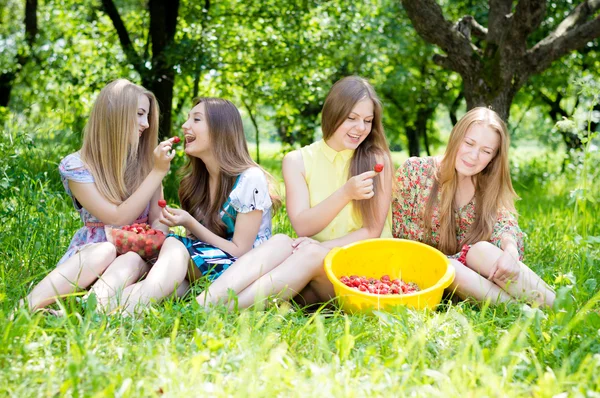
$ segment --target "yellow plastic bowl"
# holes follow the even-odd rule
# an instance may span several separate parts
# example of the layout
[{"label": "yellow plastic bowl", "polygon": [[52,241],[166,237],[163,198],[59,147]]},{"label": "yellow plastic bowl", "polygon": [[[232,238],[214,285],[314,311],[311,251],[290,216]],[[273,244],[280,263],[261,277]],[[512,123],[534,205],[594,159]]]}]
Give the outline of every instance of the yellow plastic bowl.
[{"label": "yellow plastic bowl", "polygon": [[[402,305],[417,309],[433,308],[440,303],[444,289],[448,287],[454,280],[455,270],[446,256],[436,249],[423,243],[401,239],[371,239],[358,242],[339,248],[335,248],[327,255],[324,264],[327,275],[333,286],[342,309],[347,312],[355,312],[369,313],[373,310],[383,310]],[[345,285],[338,279],[344,275],[349,276],[354,275],[378,278],[384,275],[389,275],[391,279],[399,278],[407,282],[415,282],[421,290],[416,293],[404,295],[380,295],[360,291]]]}]

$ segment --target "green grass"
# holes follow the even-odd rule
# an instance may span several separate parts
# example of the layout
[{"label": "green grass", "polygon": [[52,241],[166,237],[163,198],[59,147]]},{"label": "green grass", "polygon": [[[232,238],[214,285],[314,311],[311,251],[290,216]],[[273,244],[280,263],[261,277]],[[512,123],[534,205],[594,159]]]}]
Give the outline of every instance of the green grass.
[{"label": "green grass", "polygon": [[[306,311],[278,301],[265,311],[251,310],[229,313],[219,307],[203,312],[190,296],[182,300],[169,300],[152,307],[136,318],[108,317],[97,313],[90,302],[85,308],[74,298],[63,302],[69,316],[61,318],[18,311],[13,321],[8,316],[18,302],[57,262],[80,223],[58,180],[57,163],[73,147],[55,145],[60,138],[40,138],[34,143],[11,126],[2,133],[0,144],[1,229],[0,242],[0,396],[161,396],[248,396],[350,396],[568,396],[595,397],[600,389],[600,315],[588,309],[598,309],[600,270],[598,204],[571,193],[584,181],[579,167],[560,174],[560,160],[552,156],[523,157],[513,165],[515,186],[522,199],[517,205],[522,227],[528,235],[525,261],[559,292],[556,310],[532,310],[517,304],[492,308],[485,305],[446,302],[436,311],[419,312],[405,309],[369,316],[349,316],[334,310]],[[280,155],[265,148],[263,165],[279,177]],[[292,232],[283,211],[274,220],[276,232]],[[176,177],[169,175],[167,197],[175,198]],[[596,170],[588,178],[588,183],[599,177]],[[591,199],[599,197],[597,187]],[[50,137],[42,131],[38,137]]]}]

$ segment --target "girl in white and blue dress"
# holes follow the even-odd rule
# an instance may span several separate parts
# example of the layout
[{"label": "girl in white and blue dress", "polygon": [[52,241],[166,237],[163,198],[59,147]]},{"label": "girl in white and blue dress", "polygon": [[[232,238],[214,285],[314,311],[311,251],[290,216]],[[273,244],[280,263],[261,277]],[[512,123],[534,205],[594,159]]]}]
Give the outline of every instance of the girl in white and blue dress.
[{"label": "girl in white and blue dress", "polygon": [[185,136],[185,152],[189,158],[179,190],[179,196],[182,209],[177,209],[167,206],[162,211],[160,222],[170,227],[183,226],[187,232],[187,237],[170,234],[165,241],[156,262],[145,279],[125,289],[120,303],[128,313],[132,313],[153,300],[159,300],[172,294],[180,286],[185,285],[186,273],[191,281],[203,277],[213,281],[239,257],[270,238],[273,201],[278,199],[271,197],[267,175],[249,156],[240,113],[230,101],[214,98],[201,98],[196,100],[187,120],[182,126]]}]

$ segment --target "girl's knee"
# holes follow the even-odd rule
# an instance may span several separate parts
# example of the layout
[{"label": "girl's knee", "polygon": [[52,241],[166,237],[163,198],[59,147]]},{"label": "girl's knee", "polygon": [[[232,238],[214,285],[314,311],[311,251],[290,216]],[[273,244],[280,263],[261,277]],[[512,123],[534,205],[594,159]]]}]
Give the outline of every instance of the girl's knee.
[{"label": "girl's knee", "polygon": [[273,236],[268,240],[268,243],[275,245],[286,245],[291,246],[293,239],[288,236],[284,234],[277,234]]},{"label": "girl's knee", "polygon": [[478,259],[484,259],[489,260],[492,258],[488,256],[495,254],[493,253],[500,250],[495,246],[489,242],[485,241],[481,241],[472,245],[467,253],[466,260],[467,264],[472,265],[472,263]]},{"label": "girl's knee", "polygon": [[86,268],[91,269],[94,273],[99,274],[103,273],[115,259],[117,254],[115,246],[108,242],[103,242],[95,245],[86,254],[85,260],[81,261],[79,265],[80,269]]},{"label": "girl's knee", "polygon": [[468,253],[474,252],[475,253],[486,253],[492,250],[496,249],[498,248],[489,242],[485,241],[481,241],[472,245]]},{"label": "girl's knee", "polygon": [[103,262],[109,262],[107,263],[113,262],[117,255],[116,248],[113,244],[107,242],[102,242],[97,245],[94,249],[94,253],[92,254],[92,258],[101,260]]},{"label": "girl's knee", "polygon": [[128,252],[120,256],[120,260],[118,265],[119,271],[122,271],[124,273],[130,273],[137,272],[145,266],[145,262],[138,253],[132,252]]},{"label": "girl's knee", "polygon": [[330,250],[326,248],[319,244],[311,243],[301,248],[298,254],[303,256],[308,259],[307,263],[311,268],[315,274],[324,274],[324,268],[323,263],[325,258]]}]

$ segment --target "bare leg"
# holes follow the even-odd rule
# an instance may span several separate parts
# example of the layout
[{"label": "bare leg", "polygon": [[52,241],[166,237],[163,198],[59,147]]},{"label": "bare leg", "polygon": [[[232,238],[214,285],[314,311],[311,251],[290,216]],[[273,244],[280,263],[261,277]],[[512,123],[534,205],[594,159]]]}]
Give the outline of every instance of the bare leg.
[{"label": "bare leg", "polygon": [[[520,272],[516,281],[511,281],[508,283],[494,279],[493,282],[511,295],[516,298],[524,298],[531,301],[534,301],[541,305],[545,305],[551,307],[555,299],[555,292],[536,274],[531,269],[520,261]],[[472,246],[467,255],[467,265],[472,269],[487,278],[494,265],[503,252],[501,249],[488,242],[479,242]]]},{"label": "bare leg", "polygon": [[293,240],[285,235],[279,234],[274,236],[266,242],[242,256],[233,264],[216,280],[202,293],[197,297],[197,301],[202,305],[209,303],[214,303],[227,298],[229,289],[233,290],[237,294],[264,275],[283,262],[291,255],[293,249],[291,245]]},{"label": "bare leg", "polygon": [[78,289],[84,289],[90,286],[106,269],[113,261],[116,256],[116,248],[110,243],[104,242],[88,246],[59,265],[38,284],[27,297],[29,308],[33,310],[39,308],[46,306],[56,301],[57,298],[74,292]]},{"label": "bare leg", "polygon": [[150,266],[136,253],[132,252],[128,252],[116,258],[92,287],[90,293],[95,293],[100,306],[107,307],[109,303],[110,299],[122,292],[124,288],[138,281],[150,270]]},{"label": "bare leg", "polygon": [[185,296],[187,293],[190,287],[190,282],[186,279],[184,279],[181,284],[178,285],[176,291],[176,293],[177,297],[181,298]]},{"label": "bare leg", "polygon": [[184,283],[190,258],[189,252],[181,242],[175,238],[167,238],[162,247],[158,258],[145,279],[126,288],[123,292],[122,304],[128,313],[133,314],[140,305],[145,306],[152,300],[160,300],[172,294],[178,286]]},{"label": "bare leg", "polygon": [[498,286],[463,264],[456,260],[450,260],[456,272],[454,281],[448,289],[458,295],[461,299],[472,298],[478,301],[490,300],[494,304],[511,301],[513,298]]},{"label": "bare leg", "polygon": [[323,261],[330,250],[318,244],[310,244],[303,247],[274,269],[260,278],[238,294],[238,308],[246,308],[258,302],[271,295],[277,294],[279,298],[289,299],[296,295],[309,285],[318,300],[324,302],[335,296],[333,286],[326,276],[323,266]]}]

